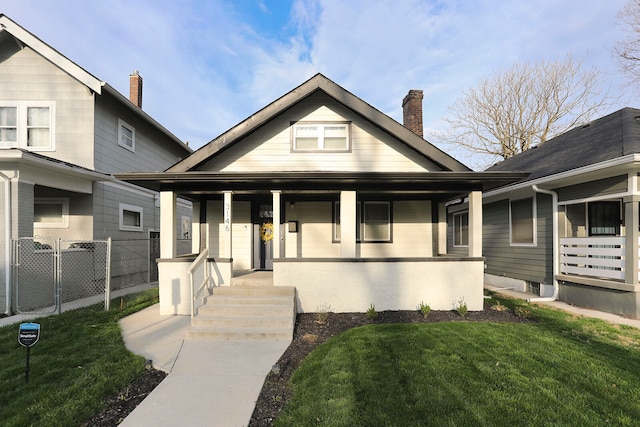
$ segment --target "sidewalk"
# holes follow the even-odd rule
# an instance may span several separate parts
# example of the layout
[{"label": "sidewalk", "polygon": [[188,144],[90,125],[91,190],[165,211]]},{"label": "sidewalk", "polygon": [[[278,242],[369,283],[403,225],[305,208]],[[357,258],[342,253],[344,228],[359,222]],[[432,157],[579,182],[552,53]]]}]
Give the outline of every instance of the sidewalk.
[{"label": "sidewalk", "polygon": [[160,384],[120,425],[124,427],[155,426],[205,426],[228,427],[247,426],[266,376],[289,345],[290,341],[244,340],[197,340],[184,338],[186,330],[190,325],[190,316],[160,316],[158,304],[122,319],[120,323],[125,344],[130,351],[151,360],[154,368],[170,373]]}]

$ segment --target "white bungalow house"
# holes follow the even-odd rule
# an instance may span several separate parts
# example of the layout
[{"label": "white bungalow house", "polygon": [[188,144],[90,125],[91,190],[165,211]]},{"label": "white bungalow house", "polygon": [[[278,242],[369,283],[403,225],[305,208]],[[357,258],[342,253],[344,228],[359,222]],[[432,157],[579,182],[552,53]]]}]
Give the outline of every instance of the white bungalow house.
[{"label": "white bungalow house", "polygon": [[[158,193],[113,178],[112,173],[137,170],[163,170],[194,151],[142,110],[142,79],[137,72],[130,76],[130,98],[125,97],[107,83],[94,76],[6,16],[0,13],[0,206],[0,310],[7,314],[15,313],[16,305],[11,264],[11,245],[15,239],[38,236],[42,239],[92,240],[109,238],[147,241],[159,232]],[[191,220],[191,204],[183,200],[179,206],[179,222],[183,216]],[[138,268],[151,270],[152,264],[148,261]],[[52,285],[48,284],[48,291],[53,295]],[[146,251],[148,243],[138,249]]]},{"label": "white bungalow house", "polygon": [[640,231],[640,190],[638,184],[640,169],[640,109],[625,108],[573,129],[538,146],[491,167],[487,171],[516,170],[530,172],[529,177],[484,194],[484,238],[483,249],[486,260],[486,284],[532,293],[543,298],[558,299],[568,303],[632,317],[640,317],[639,247]]},{"label": "white bungalow house", "polygon": [[[231,286],[233,277],[251,270],[273,270],[273,286],[295,286],[298,312],[314,312],[326,303],[336,312],[363,312],[373,304],[376,310],[415,309],[423,301],[435,309],[450,310],[463,300],[471,311],[483,309],[482,192],[525,176],[507,172],[474,172],[422,138],[422,91],[411,91],[403,101],[406,128],[319,73],[162,173],[124,173],[116,177],[160,192],[161,208],[160,311],[164,314],[189,314],[192,298],[187,270],[198,253],[207,253],[216,286]],[[466,253],[447,254],[446,201],[462,197],[470,200]],[[174,232],[177,197],[191,199],[194,207],[193,256],[177,258]]]}]

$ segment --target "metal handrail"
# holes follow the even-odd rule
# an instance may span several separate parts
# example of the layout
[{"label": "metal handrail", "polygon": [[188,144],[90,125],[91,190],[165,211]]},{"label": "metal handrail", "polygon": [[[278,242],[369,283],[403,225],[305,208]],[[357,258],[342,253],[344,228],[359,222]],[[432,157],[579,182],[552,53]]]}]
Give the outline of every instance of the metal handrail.
[{"label": "metal handrail", "polygon": [[[195,312],[195,302],[200,295],[204,292],[204,290],[212,287],[212,280],[208,260],[208,248],[205,248],[191,264],[188,269],[188,271],[190,282],[192,299],[191,300],[191,318],[193,319]],[[194,271],[198,269],[201,265],[203,269],[203,279],[196,289],[194,282]]]}]

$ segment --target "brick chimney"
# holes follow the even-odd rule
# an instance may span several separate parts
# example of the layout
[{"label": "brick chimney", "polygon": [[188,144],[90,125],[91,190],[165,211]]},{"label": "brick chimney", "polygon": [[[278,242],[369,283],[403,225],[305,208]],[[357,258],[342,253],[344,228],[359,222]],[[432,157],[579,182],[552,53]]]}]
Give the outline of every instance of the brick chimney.
[{"label": "brick chimney", "polygon": [[130,94],[129,98],[132,103],[141,108],[142,108],[142,96],[143,80],[138,71],[134,70],[130,77]]},{"label": "brick chimney", "polygon": [[422,110],[423,90],[410,90],[403,100],[402,107],[403,105],[403,125],[421,137],[423,137],[423,117]]}]

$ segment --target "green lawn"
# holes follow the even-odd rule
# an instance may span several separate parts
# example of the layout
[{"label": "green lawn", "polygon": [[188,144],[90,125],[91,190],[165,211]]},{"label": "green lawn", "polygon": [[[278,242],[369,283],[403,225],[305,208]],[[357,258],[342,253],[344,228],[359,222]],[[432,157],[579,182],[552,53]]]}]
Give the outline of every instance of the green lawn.
[{"label": "green lawn", "polygon": [[[640,329],[615,326],[593,319],[576,318],[558,311],[534,307],[525,307],[538,322],[529,324],[456,322],[423,324],[371,325],[354,329],[328,340],[311,354],[292,378],[294,396],[277,420],[277,426],[475,426],[492,425],[525,426],[637,426],[640,422]],[[526,303],[506,300],[502,304],[522,306]]]},{"label": "green lawn", "polygon": [[31,349],[29,382],[25,382],[26,349],[20,346],[17,339],[19,324],[0,327],[0,425],[5,426],[77,426],[98,412],[105,397],[122,389],[144,371],[144,358],[132,354],[125,348],[118,324],[118,319],[157,302],[158,290],[152,290],[128,298],[121,310],[119,302],[112,304],[115,308],[107,312],[97,306],[68,312],[33,321],[41,325],[40,340]]}]

